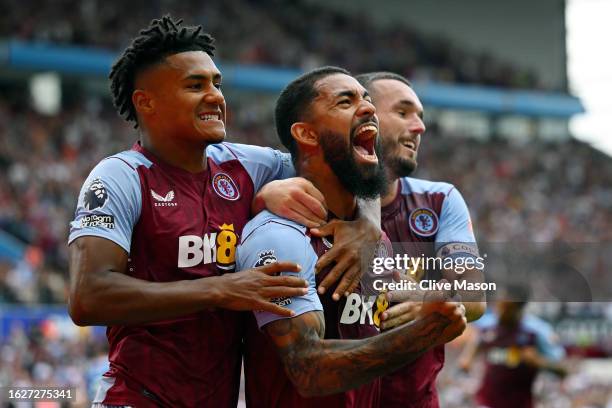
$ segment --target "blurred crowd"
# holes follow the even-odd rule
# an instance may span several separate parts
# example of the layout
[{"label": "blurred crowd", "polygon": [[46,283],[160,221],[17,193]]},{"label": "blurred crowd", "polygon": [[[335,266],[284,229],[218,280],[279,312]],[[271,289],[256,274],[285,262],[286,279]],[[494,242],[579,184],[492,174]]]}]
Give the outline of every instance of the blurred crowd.
[{"label": "blurred crowd", "polygon": [[[548,372],[541,372],[536,379],[533,389],[535,408],[609,408],[612,403],[612,382],[607,375],[601,376],[601,372],[605,372],[611,368],[610,363],[603,360],[595,362],[574,357],[570,357],[565,363],[567,367],[571,367],[567,376],[561,379]],[[484,370],[484,363],[482,358],[477,360],[475,366],[468,372],[459,369],[457,360],[467,337],[473,334],[473,326],[468,326],[467,332],[446,347],[445,365],[438,378],[437,384],[440,400],[440,406],[446,408],[480,408],[473,397],[480,386]]]},{"label": "blurred crowd", "polygon": [[560,240],[575,242],[599,242],[612,241],[612,159],[588,145],[574,140],[546,142],[534,138],[518,144],[510,140],[500,138],[484,141],[467,138],[463,135],[441,134],[433,125],[422,138],[418,172],[416,176],[426,179],[448,181],[457,186],[466,200],[474,221],[474,226],[479,240],[493,242],[527,241],[532,242],[552,242]]},{"label": "blurred crowd", "polygon": [[124,48],[133,36],[152,19],[165,13],[184,18],[189,24],[202,24],[218,41],[218,57],[223,60],[248,64],[259,64],[306,69],[329,64],[347,67],[355,72],[364,72],[384,68],[414,79],[425,79],[516,88],[543,88],[536,74],[509,61],[503,61],[489,53],[469,51],[454,43],[450,38],[420,33],[404,26],[375,27],[366,10],[354,15],[343,14],[304,0],[288,3],[281,0],[209,0],[204,3],[196,0],[175,1],[163,0],[154,1],[138,0],[132,2],[128,13],[120,0],[103,1],[99,0],[41,2],[35,9],[27,3],[16,0],[1,0],[3,12],[0,16],[0,37],[85,46],[91,45],[116,50]]},{"label": "blurred crowd", "polygon": [[77,328],[64,318],[51,318],[29,327],[15,325],[8,336],[0,344],[0,386],[23,387],[62,387],[71,389],[71,397],[70,404],[65,404],[47,402],[46,405],[21,403],[17,405],[1,405],[5,407],[38,407],[57,408],[61,406],[82,407],[88,406],[93,397],[102,374],[108,370],[108,353],[106,339],[101,333],[94,333],[88,328]]},{"label": "blurred crowd", "polygon": [[[101,376],[108,368],[106,339],[101,332],[94,332],[88,328],[74,328],[69,321],[51,318],[29,328],[16,326],[0,344],[0,386],[8,384],[15,387],[42,386],[71,387],[77,398],[68,406],[57,403],[47,403],[47,408],[74,407],[86,407],[94,395]],[[534,387],[534,396],[537,408],[609,408],[612,403],[612,382],[609,377],[610,360],[584,360],[573,357],[565,363],[571,368],[568,376],[562,380],[548,373],[540,373]],[[457,357],[464,343],[465,337],[470,335],[469,332],[446,347],[446,357],[445,366],[438,379],[438,387],[441,406],[448,408],[478,408],[473,397],[480,384],[483,372],[481,359],[469,373],[458,370]],[[242,393],[239,407],[244,407],[244,398]]]},{"label": "blurred crowd", "polygon": [[[504,139],[484,141],[440,133],[433,122],[422,139],[417,177],[452,182],[461,191],[470,209],[477,237],[481,242],[553,242],[600,243],[612,240],[612,160],[585,144],[575,141],[556,143],[530,140],[527,145],[516,145]],[[0,133],[4,135],[0,142],[0,228],[28,245],[24,258],[28,265],[0,263],[0,300],[21,303],[46,303],[63,302],[66,296],[67,264],[66,238],[80,188],[89,171],[97,162],[111,153],[127,149],[137,140],[137,134],[130,126],[117,116],[108,101],[91,98],[84,103],[66,108],[60,115],[49,117],[37,114],[26,108],[0,100]],[[272,107],[262,103],[256,106],[236,104],[233,96],[230,106],[228,140],[279,147],[272,123]]]},{"label": "blurred crowd", "polygon": [[[36,8],[15,0],[0,0],[0,38],[7,38],[122,49],[137,30],[165,11],[187,19],[187,23],[200,23],[218,39],[220,60],[252,64],[265,64],[306,69],[327,64],[346,66],[356,73],[384,68],[417,79],[428,79],[506,87],[540,88],[537,77],[532,73],[482,53],[475,53],[458,48],[451,40],[418,33],[406,27],[374,27],[365,14],[350,17],[326,11],[304,0],[294,2],[294,7],[278,7],[282,0],[210,0],[205,7],[195,0],[177,2],[165,0],[132,2],[129,14],[120,2],[95,0],[42,2]],[[134,129],[118,117],[108,100],[86,95],[68,97],[59,115],[45,116],[32,110],[22,92],[0,91],[0,230],[28,247],[19,263],[0,259],[0,314],[10,306],[66,303],[68,282],[66,239],[81,185],[95,163],[112,153],[127,149],[138,139]],[[451,182],[461,191],[470,209],[477,238],[484,242],[548,242],[599,243],[612,241],[612,160],[580,141],[548,142],[535,138],[519,143],[503,138],[481,140],[441,131],[433,120],[423,138],[416,177]],[[24,385],[35,384],[77,386],[80,395],[91,395],[96,380],[106,367],[106,341],[99,331],[74,327],[64,316],[45,320],[28,327],[17,325],[8,333],[0,333],[0,384]],[[279,148],[272,117],[273,96],[228,93],[228,140]],[[576,370],[563,384],[543,376],[536,387],[542,406],[559,407],[587,406],[604,407],[612,392],[611,384],[602,384]],[[468,407],[479,377],[477,369],[469,375],[456,375],[452,352],[439,384],[444,407]],[[610,271],[610,258],[598,270]]]}]

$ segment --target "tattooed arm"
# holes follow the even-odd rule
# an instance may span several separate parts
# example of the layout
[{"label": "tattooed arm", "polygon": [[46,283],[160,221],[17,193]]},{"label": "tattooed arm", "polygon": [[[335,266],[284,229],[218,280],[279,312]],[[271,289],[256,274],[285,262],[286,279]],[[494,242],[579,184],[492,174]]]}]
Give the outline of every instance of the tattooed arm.
[{"label": "tattooed arm", "polygon": [[456,302],[428,302],[423,308],[419,318],[410,323],[373,337],[356,340],[324,340],[325,323],[322,312],[318,311],[305,313],[294,318],[277,320],[266,325],[264,329],[275,345],[289,377],[301,395],[308,396],[331,394],[355,388],[385,374],[392,372],[415,359],[430,348],[447,342],[461,334],[465,328],[466,322],[462,309]]},{"label": "tattooed arm", "polygon": [[[243,240],[236,253],[236,266],[238,270],[269,264],[281,259],[297,263],[303,267],[297,276],[309,282],[309,292],[301,296],[294,296],[289,299],[274,299],[271,303],[283,304],[294,312],[297,317],[285,319],[267,312],[255,311],[258,326],[269,336],[271,343],[275,345],[289,378],[301,395],[308,396],[331,394],[354,388],[384,374],[388,373],[413,360],[430,347],[447,342],[461,334],[466,324],[463,309],[458,303],[446,301],[450,295],[431,296],[423,304],[414,321],[410,323],[371,338],[354,340],[324,340],[325,325],[323,319],[322,306],[315,287],[315,266],[317,258],[304,227],[287,220],[280,219],[264,211],[248,223],[243,230]],[[281,275],[296,275],[296,272],[282,272]]]}]

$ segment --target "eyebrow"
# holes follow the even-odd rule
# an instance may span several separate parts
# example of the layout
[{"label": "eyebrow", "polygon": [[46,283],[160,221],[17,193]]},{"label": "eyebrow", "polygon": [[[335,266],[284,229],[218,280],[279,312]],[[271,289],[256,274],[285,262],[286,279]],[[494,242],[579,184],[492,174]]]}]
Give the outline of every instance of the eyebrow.
[{"label": "eyebrow", "polygon": [[[335,96],[336,98],[348,96],[346,97],[354,97],[358,94],[355,91],[351,90],[347,90],[339,92]],[[363,99],[364,98],[370,95],[369,94],[367,91],[363,91],[365,92],[362,94]]]},{"label": "eyebrow", "polygon": [[[183,81],[196,80],[200,81],[203,80],[207,80],[211,77],[208,75],[197,74],[193,74],[183,78]],[[212,75],[212,79],[213,81],[218,80],[220,80],[222,77],[220,73],[216,73]]]},{"label": "eyebrow", "polygon": [[[405,99],[404,100],[400,100],[397,104],[396,102],[396,106],[399,106],[406,105],[411,108],[417,109],[417,107],[415,103],[409,100]],[[420,118],[423,119],[424,115],[424,114],[423,110],[418,110],[417,113]]]}]

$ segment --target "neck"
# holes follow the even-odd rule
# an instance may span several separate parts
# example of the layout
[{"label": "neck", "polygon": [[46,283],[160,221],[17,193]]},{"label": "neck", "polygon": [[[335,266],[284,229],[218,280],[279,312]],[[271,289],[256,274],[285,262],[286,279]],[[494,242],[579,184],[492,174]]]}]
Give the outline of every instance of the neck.
[{"label": "neck", "polygon": [[298,171],[300,176],[305,178],[313,183],[314,185],[323,195],[330,211],[340,219],[345,220],[349,220],[354,218],[357,206],[357,202],[354,195],[344,188],[337,176],[331,170],[327,164],[321,159],[317,157],[312,157],[308,158],[304,158]]},{"label": "neck", "polygon": [[164,162],[192,173],[198,173],[207,169],[206,153],[205,150],[207,145],[201,142],[195,143],[188,143],[183,140],[176,140],[178,138],[161,136],[152,137],[148,131],[143,129],[140,138],[142,146]]},{"label": "neck", "polygon": [[394,174],[393,175],[391,171],[387,170],[387,179],[391,181],[387,185],[387,189],[385,195],[381,199],[381,207],[384,207],[390,204],[396,197],[398,193],[399,178]]}]

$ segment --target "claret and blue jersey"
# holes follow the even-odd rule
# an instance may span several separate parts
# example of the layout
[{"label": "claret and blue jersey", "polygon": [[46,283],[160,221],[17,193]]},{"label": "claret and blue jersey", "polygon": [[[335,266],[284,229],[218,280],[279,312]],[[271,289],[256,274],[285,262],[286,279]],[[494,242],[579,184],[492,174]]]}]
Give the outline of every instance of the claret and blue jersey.
[{"label": "claret and blue jersey", "polygon": [[[207,170],[194,174],[163,162],[139,145],[101,161],[92,171],[81,190],[74,220],[71,224],[69,243],[83,236],[97,236],[113,241],[129,254],[127,275],[150,281],[165,282],[214,276],[235,270],[235,252],[243,229],[249,218],[254,193],[267,182],[294,175],[290,156],[271,149],[237,144],[222,143],[207,147]],[[156,400],[167,406],[228,406],[236,404],[239,383],[241,330],[239,313],[218,309],[204,311],[180,318],[151,324],[109,327],[107,331],[110,347],[110,368],[99,401],[109,405],[149,406]]]},{"label": "claret and blue jersey", "polygon": [[[381,217],[382,227],[394,245],[394,252],[414,257],[479,257],[468,209],[459,191],[449,183],[428,181],[409,177],[399,178],[397,195],[393,202],[382,208]],[[436,378],[444,363],[444,346],[438,346],[424,354],[412,363],[383,378],[381,397],[381,406],[390,407],[418,407],[437,408],[439,404],[435,383]],[[430,280],[439,278],[439,271],[428,271]]]},{"label": "claret and blue jersey", "polygon": [[[317,295],[316,288],[331,268],[326,268],[315,275],[315,265],[319,256],[323,255],[334,244],[328,240],[310,236],[307,228],[294,222],[277,216],[267,211],[263,211],[251,220],[244,229],[237,255],[237,270],[247,269],[278,260],[298,263],[303,267],[299,273],[282,272],[289,275],[298,275],[309,282],[309,290],[306,295],[272,300],[276,303],[292,310],[298,315],[309,312],[322,311],[325,322],[325,339],[360,339],[378,334],[376,319],[384,309],[377,307],[376,296],[364,292],[361,286],[346,298],[336,302],[330,297],[336,286],[330,287],[324,295]],[[378,406],[380,387],[379,379],[350,391],[319,397],[303,398],[286,375],[282,364],[271,341],[259,330],[267,324],[285,318],[267,312],[259,311],[248,317],[245,340],[245,393],[248,406],[256,408],[291,407],[367,407]]]},{"label": "claret and blue jersey", "polygon": [[479,350],[483,352],[485,363],[485,370],[481,384],[476,396],[478,402],[486,406],[505,408],[518,407],[534,407],[532,388],[538,372],[538,368],[525,364],[522,360],[521,353],[524,348],[532,347],[541,355],[552,361],[560,361],[565,355],[565,351],[560,344],[550,324],[533,315],[526,314],[515,327],[506,327],[499,324],[498,316],[493,313],[487,313],[475,324],[479,331]]},{"label": "claret and blue jersey", "polygon": [[[475,238],[468,209],[459,191],[451,184],[443,182],[435,182],[407,177],[399,179],[398,188],[398,193],[394,201],[382,208],[382,220],[383,228],[393,243],[400,243],[404,251],[409,254],[414,254],[415,244],[420,243],[429,243],[429,245],[422,245],[417,248],[428,248],[426,255],[441,255],[444,246],[453,243],[467,243],[475,245]],[[468,249],[463,249],[466,256],[475,255],[475,251]]]}]

